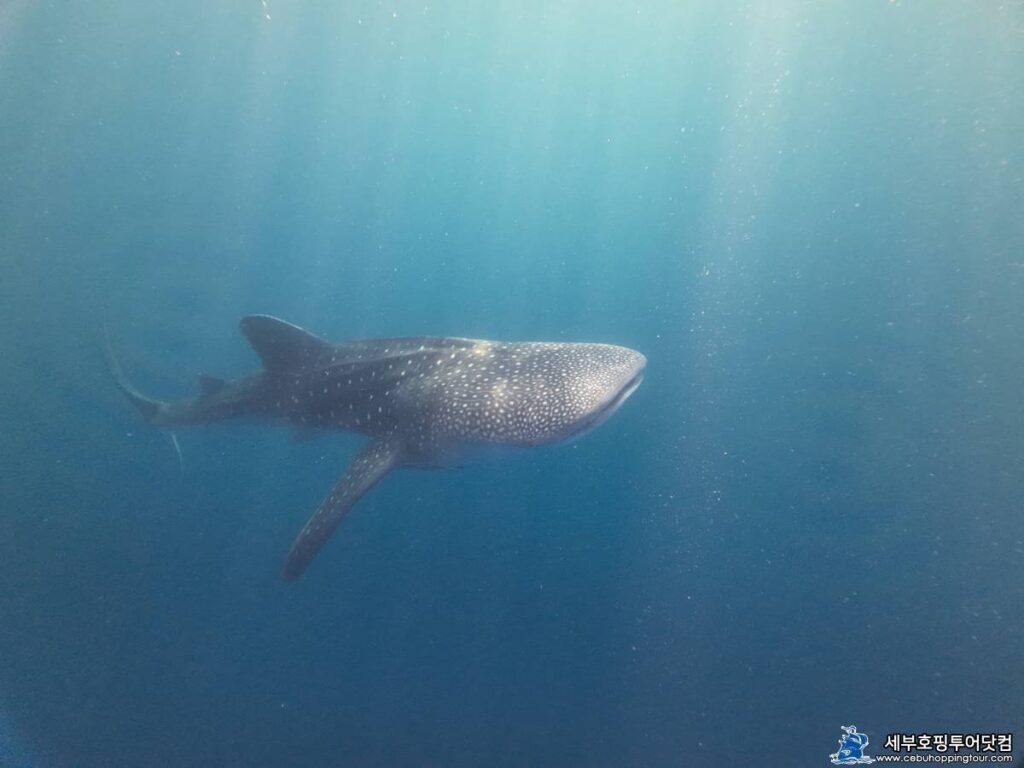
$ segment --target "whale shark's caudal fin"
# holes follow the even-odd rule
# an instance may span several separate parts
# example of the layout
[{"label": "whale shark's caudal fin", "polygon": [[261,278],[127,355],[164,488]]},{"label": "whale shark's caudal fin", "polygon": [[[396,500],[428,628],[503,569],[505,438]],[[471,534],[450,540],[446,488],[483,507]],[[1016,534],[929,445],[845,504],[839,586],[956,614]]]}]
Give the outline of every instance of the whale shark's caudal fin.
[{"label": "whale shark's caudal fin", "polygon": [[365,445],[341,477],[331,492],[306,524],[292,545],[283,570],[283,578],[291,582],[301,576],[346,514],[358,500],[392,469],[403,462],[404,447],[400,440],[392,438],[377,438]]},{"label": "whale shark's caudal fin", "polygon": [[240,322],[241,330],[260,358],[266,370],[272,372],[288,371],[300,368],[303,363],[331,350],[332,346],[329,342],[294,325],[268,315],[253,315],[242,318]]},{"label": "whale shark's caudal fin", "polygon": [[128,381],[122,371],[113,351],[108,329],[104,326],[103,330],[105,354],[108,368],[118,387],[148,423],[158,423],[161,415],[166,409],[166,403],[147,397],[136,390]]}]

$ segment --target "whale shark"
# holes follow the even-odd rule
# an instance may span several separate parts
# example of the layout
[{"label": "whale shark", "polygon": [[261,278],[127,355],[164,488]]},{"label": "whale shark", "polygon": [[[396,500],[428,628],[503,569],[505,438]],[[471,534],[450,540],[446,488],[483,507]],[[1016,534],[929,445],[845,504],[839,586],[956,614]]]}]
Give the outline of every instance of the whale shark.
[{"label": "whale shark", "polygon": [[371,338],[334,343],[280,319],[264,314],[242,318],[240,328],[263,364],[260,372],[231,381],[204,374],[198,377],[199,394],[195,398],[166,402],[142,394],[127,381],[107,342],[108,362],[118,387],[149,424],[170,428],[255,417],[288,421],[302,436],[335,429],[363,434],[369,438],[294,540],[283,567],[282,577],[289,582],[301,576],[351,508],[388,473],[397,468],[432,468],[449,466],[488,446],[532,447],[569,441],[599,426],[620,407],[641,383],[646,365],[646,356],[627,347],[599,343],[505,342],[449,337]]}]

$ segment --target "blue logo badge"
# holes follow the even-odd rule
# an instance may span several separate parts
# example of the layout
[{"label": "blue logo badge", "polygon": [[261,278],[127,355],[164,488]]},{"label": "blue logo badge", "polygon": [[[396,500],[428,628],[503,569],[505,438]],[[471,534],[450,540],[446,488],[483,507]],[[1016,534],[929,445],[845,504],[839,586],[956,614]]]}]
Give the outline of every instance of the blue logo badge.
[{"label": "blue logo badge", "polygon": [[831,763],[837,765],[871,764],[875,759],[864,754],[864,750],[869,742],[868,736],[857,731],[856,725],[842,726],[843,734],[839,740],[839,751],[830,755]]}]

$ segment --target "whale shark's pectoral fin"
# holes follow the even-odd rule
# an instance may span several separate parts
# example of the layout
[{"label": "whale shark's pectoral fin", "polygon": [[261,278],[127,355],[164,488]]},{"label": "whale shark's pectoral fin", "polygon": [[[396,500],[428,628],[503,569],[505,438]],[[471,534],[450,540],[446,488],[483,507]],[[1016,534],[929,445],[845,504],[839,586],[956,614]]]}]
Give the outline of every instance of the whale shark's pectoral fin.
[{"label": "whale shark's pectoral fin", "polygon": [[401,441],[393,438],[377,438],[365,445],[339,480],[332,491],[309,520],[292,545],[283,570],[283,578],[288,581],[296,580],[304,572],[343,518],[359,499],[392,469],[401,464],[404,456],[404,447]]}]

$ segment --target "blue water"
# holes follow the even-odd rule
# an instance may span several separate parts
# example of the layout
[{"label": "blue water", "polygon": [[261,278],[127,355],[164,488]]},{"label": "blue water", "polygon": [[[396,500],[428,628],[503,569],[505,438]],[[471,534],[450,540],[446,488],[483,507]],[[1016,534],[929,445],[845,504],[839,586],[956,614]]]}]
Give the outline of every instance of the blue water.
[{"label": "blue water", "polygon": [[[0,7],[0,353],[0,705],[18,738],[47,766],[631,766],[826,765],[845,723],[870,735],[875,753],[888,733],[1015,731],[1023,739],[1024,549],[1024,215],[1024,13],[1018,3],[907,2],[384,2],[7,0]],[[281,426],[219,426],[180,432],[181,467],[167,435],[146,427],[120,398],[102,363],[103,325],[138,386],[164,398],[192,394],[196,372],[241,376],[258,365],[236,327],[251,312],[273,313],[331,337],[438,334],[502,339],[604,341],[636,347],[650,358],[645,383],[609,422],[580,442],[459,470],[394,474],[357,507],[301,582],[286,586],[277,576],[289,543],[360,443],[349,435],[296,444]],[[2,735],[0,761],[25,760]]]}]

